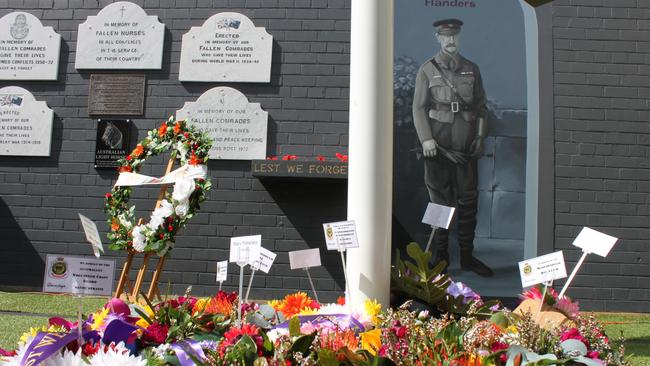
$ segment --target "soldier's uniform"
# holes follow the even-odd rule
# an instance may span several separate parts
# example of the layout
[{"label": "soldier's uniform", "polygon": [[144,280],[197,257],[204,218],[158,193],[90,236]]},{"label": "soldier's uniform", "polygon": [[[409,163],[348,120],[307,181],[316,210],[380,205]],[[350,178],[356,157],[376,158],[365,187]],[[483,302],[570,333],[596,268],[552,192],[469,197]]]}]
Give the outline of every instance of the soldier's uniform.
[{"label": "soldier's uniform", "polygon": [[[477,138],[482,145],[485,134],[487,117],[486,98],[478,66],[463,57],[457,51],[454,56],[441,50],[433,59],[425,62],[417,72],[413,105],[414,122],[420,143],[434,139],[438,146],[437,155],[424,159],[425,183],[432,202],[457,208],[458,237],[461,250],[461,267],[486,276],[492,275],[491,270],[472,256],[475,233],[478,195],[477,188],[477,160],[482,151],[476,151]],[[444,260],[449,261],[448,248],[448,230],[438,229],[434,237],[437,261]],[[458,32],[463,22],[453,19],[433,23],[440,28],[445,27],[445,21],[458,28],[450,30]]]}]

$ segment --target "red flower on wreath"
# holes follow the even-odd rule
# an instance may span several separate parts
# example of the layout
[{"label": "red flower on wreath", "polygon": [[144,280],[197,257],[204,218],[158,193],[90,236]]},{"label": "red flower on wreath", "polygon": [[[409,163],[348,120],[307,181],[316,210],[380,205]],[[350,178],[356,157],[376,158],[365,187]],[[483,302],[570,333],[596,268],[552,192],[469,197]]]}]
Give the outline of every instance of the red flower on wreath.
[{"label": "red flower on wreath", "polygon": [[152,343],[159,344],[165,343],[168,335],[169,326],[156,323],[152,323],[154,324],[149,325],[145,331],[143,335],[143,339],[148,342]]},{"label": "red flower on wreath", "polygon": [[191,154],[191,159],[190,157],[189,164],[192,165],[197,165],[201,163],[202,163],[202,159],[199,159],[193,151]]},{"label": "red flower on wreath", "polygon": [[231,327],[224,335],[224,339],[219,345],[219,353],[223,356],[227,348],[237,343],[237,342],[243,335],[247,335],[253,339],[256,344],[258,349],[261,354],[262,350],[263,344],[263,339],[261,335],[259,335],[259,329],[255,325],[247,324],[243,324],[241,328]]},{"label": "red flower on wreath", "polygon": [[119,167],[118,171],[121,173],[124,172],[132,172],[132,167],[128,165],[123,166]]},{"label": "red flower on wreath", "polygon": [[336,153],[336,156],[339,161],[343,162],[347,162],[348,160],[348,156],[346,155],[344,155],[340,153]]},{"label": "red flower on wreath", "polygon": [[141,144],[137,144],[135,149],[132,151],[131,155],[137,158],[141,156],[144,152],[144,148]]},{"label": "red flower on wreath", "polygon": [[166,122],[163,122],[161,126],[159,127],[158,134],[160,138],[162,138],[166,135],[168,126],[167,128]]},{"label": "red flower on wreath", "polygon": [[108,193],[105,194],[105,198],[107,199],[111,199],[112,195],[109,191]]},{"label": "red flower on wreath", "polygon": [[276,156],[270,156],[265,159],[267,160],[271,160],[273,161],[278,160],[278,157]]},{"label": "red flower on wreath", "polygon": [[181,130],[181,122],[179,121],[177,121],[174,126],[173,130],[174,134],[178,134]]}]

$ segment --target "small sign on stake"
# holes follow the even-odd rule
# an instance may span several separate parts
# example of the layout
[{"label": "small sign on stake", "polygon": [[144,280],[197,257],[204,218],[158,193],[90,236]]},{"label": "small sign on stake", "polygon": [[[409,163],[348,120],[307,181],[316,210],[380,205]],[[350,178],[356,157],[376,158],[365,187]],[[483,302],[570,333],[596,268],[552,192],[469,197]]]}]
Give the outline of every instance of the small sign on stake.
[{"label": "small sign on stake", "polygon": [[254,277],[256,271],[260,270],[267,274],[268,274],[273,263],[277,255],[271,251],[260,246],[260,252],[259,259],[255,262],[251,264],[251,273],[245,299],[245,302],[248,302],[248,300]]},{"label": "small sign on stake", "polygon": [[219,291],[221,291],[222,283],[226,281],[227,280],[228,268],[228,262],[229,261],[225,260],[217,263],[216,280],[219,284]]},{"label": "small sign on stake", "polygon": [[567,275],[563,253],[561,250],[553,253],[529,259],[519,262],[520,275],[523,289],[524,288],[532,286],[542,283],[568,277]]},{"label": "small sign on stake", "polygon": [[328,250],[335,250],[344,251],[349,248],[358,248],[359,244],[357,238],[356,226],[354,221],[343,221],[339,222],[327,223],[323,224],[324,233]]},{"label": "small sign on stake", "polygon": [[449,226],[453,217],[454,211],[455,213],[455,208],[437,204],[429,202],[428,206],[422,219],[422,222],[431,226],[432,230],[425,249],[425,252],[429,251],[435,233],[437,228],[447,229]]},{"label": "small sign on stake", "polygon": [[237,263],[240,267],[244,267],[246,264],[250,264],[258,261],[259,259],[261,243],[261,235],[254,235],[250,236],[236,237],[231,238],[230,247],[230,262]]},{"label": "small sign on stake", "polygon": [[101,238],[96,225],[92,220],[85,216],[79,213],[79,217],[81,221],[86,237],[92,246],[93,251],[96,258],[100,258],[100,253],[104,253],[103,244],[102,246]]},{"label": "small sign on stake", "polygon": [[89,257],[82,257],[64,256],[48,254],[46,260],[46,265],[44,277],[43,288],[43,292],[64,293],[91,295],[110,296],[112,292],[114,269],[115,264],[113,260],[102,260]]},{"label": "small sign on stake", "polygon": [[306,272],[315,297],[317,302],[320,302],[312,279],[308,268],[314,267],[321,266],[320,252],[318,248],[313,249],[302,250],[289,252],[290,268],[293,269],[304,269]]}]

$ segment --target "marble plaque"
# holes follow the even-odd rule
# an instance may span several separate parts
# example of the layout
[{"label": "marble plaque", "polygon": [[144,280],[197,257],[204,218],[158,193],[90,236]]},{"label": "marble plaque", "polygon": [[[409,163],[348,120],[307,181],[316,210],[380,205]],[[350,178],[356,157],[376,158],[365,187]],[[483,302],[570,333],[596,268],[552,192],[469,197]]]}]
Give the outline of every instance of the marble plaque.
[{"label": "marble plaque", "polygon": [[198,98],[196,102],[186,102],[182,108],[176,112],[176,120],[185,120],[205,131],[212,137],[213,143],[209,155],[211,159],[236,160],[243,160],[264,159],[266,155],[267,133],[268,113],[262,110],[259,103],[249,103],[245,95],[235,89],[228,87],[216,87],[207,91]]},{"label": "marble plaque", "polygon": [[79,25],[75,64],[76,69],[161,69],[165,26],[159,21],[157,16],[148,16],[141,7],[131,2],[119,1],[106,6],[95,16],[89,16],[85,22]]},{"label": "marble plaque", "polygon": [[44,27],[38,18],[29,13],[21,12],[12,12],[0,18],[0,80],[57,80],[59,60],[61,36],[54,31],[52,27]]},{"label": "marble plaque", "polygon": [[32,94],[25,89],[15,86],[0,88],[0,155],[17,156],[50,156],[53,118],[53,111],[48,108],[45,101],[36,101]]},{"label": "marble plaque", "polygon": [[201,27],[192,27],[190,31],[183,35],[182,41],[179,77],[179,81],[209,82],[213,81],[232,82],[270,82],[270,77],[273,37],[262,27],[255,27],[252,21],[244,15],[237,13],[226,12],[216,14],[207,19]]}]

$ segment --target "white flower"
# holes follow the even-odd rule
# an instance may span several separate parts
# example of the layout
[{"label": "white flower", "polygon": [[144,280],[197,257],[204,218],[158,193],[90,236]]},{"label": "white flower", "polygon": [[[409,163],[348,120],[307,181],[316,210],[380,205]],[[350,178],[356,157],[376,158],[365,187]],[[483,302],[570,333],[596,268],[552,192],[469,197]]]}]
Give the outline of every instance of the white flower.
[{"label": "white flower", "polygon": [[189,201],[186,200],[181,202],[176,206],[175,211],[178,216],[182,218],[186,216],[189,210]]},{"label": "white flower", "polygon": [[182,202],[187,201],[192,193],[195,189],[195,184],[193,178],[183,177],[176,181],[172,195],[173,199],[178,202]]},{"label": "white flower", "polygon": [[188,160],[186,158],[188,151],[188,149],[186,145],[181,141],[179,141],[176,146],[176,150],[179,152],[179,156],[184,160]]},{"label": "white flower", "polygon": [[167,352],[167,351],[171,349],[171,345],[166,343],[165,343],[158,346],[153,349],[153,353],[157,358],[162,359],[163,359]]},{"label": "white flower", "polygon": [[119,220],[121,224],[125,227],[127,231],[131,229],[132,227],[132,222],[126,218],[124,214],[120,214],[118,217]]},{"label": "white flower", "polygon": [[144,228],[140,225],[139,225],[134,228],[132,232],[133,242],[133,247],[136,251],[141,252],[143,252],[145,248],[146,244],[145,243],[145,237],[143,233],[142,232]]},{"label": "white flower", "polygon": [[40,365],[47,366],[88,366],[83,360],[81,356],[81,350],[78,350],[76,353],[66,350],[63,353],[57,352],[51,356],[43,363]]},{"label": "white flower", "polygon": [[174,208],[172,204],[167,200],[163,199],[160,206],[152,213],[152,217],[155,216],[162,217],[163,219],[173,214],[174,212]]},{"label": "white flower", "polygon": [[146,366],[147,362],[146,359],[136,356],[129,355],[129,350],[124,347],[123,343],[119,343],[113,350],[110,346],[106,352],[99,351],[89,360],[91,366]]},{"label": "white flower", "polygon": [[153,216],[152,214],[150,221],[147,225],[150,229],[154,231],[163,223],[165,218],[160,216]]}]

